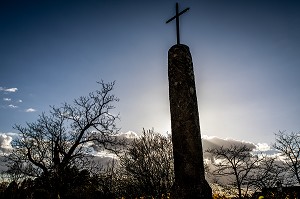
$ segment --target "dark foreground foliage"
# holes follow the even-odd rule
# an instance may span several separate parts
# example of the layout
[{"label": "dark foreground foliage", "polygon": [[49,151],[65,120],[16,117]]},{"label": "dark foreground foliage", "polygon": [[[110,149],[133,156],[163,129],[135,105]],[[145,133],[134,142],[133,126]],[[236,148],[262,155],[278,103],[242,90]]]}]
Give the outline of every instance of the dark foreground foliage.
[{"label": "dark foreground foliage", "polygon": [[[145,130],[140,138],[132,139],[122,153],[118,154],[118,160],[112,161],[105,167],[99,167],[97,172],[86,169],[81,169],[75,166],[44,173],[35,178],[27,178],[21,181],[20,178],[10,183],[0,183],[0,198],[17,199],[67,199],[71,198],[92,199],[96,198],[109,199],[176,199],[177,197],[172,194],[172,187],[174,180],[174,170],[172,162],[172,150],[170,138],[155,133],[151,131],[145,132]],[[241,163],[233,168],[237,171],[249,171],[244,168],[250,160],[254,160],[256,166],[254,172],[250,173],[247,183],[251,182],[251,192],[246,192],[242,189],[243,192],[248,194],[238,195],[233,183],[230,190],[223,187],[221,192],[214,189],[213,199],[236,198],[244,199],[279,198],[299,198],[299,192],[300,188],[294,184],[280,183],[285,181],[280,178],[284,177],[282,169],[278,169],[280,165],[276,165],[273,159],[261,157],[260,161],[257,164],[257,157],[248,158],[251,151],[243,146],[238,147],[229,147],[225,151],[223,147],[219,148],[218,155],[220,151],[230,157],[232,151],[237,152],[234,159]],[[226,167],[227,174],[232,167]],[[240,161],[241,157],[247,157],[246,160]],[[223,182],[230,183],[230,178]],[[217,176],[213,171],[211,175]],[[230,164],[220,164],[223,165],[227,166]],[[218,184],[219,188],[223,184]],[[214,171],[221,171],[216,169]],[[223,174],[222,178],[225,179]],[[219,169],[224,167],[218,167]]]},{"label": "dark foreground foliage", "polygon": [[113,194],[110,190],[108,186],[107,179],[105,179],[105,176],[92,175],[86,170],[79,171],[75,168],[70,168],[65,171],[65,173],[58,174],[48,175],[50,176],[43,175],[35,179],[26,179],[21,182],[12,181],[10,184],[6,183],[1,183],[0,190],[0,198],[15,199],[79,199],[110,198],[115,198]]}]

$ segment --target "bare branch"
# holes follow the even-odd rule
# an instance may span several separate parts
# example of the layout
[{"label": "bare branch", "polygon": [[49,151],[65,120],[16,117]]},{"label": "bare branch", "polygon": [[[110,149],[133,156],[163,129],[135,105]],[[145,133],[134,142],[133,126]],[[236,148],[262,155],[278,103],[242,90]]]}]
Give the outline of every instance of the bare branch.
[{"label": "bare branch", "polygon": [[113,114],[114,104],[118,100],[111,92],[116,82],[109,83],[99,82],[100,89],[74,100],[73,104],[63,103],[61,107],[57,107],[51,106],[50,115],[42,113],[36,122],[29,123],[24,127],[16,124],[15,128],[19,133],[20,137],[13,142],[14,151],[8,156],[8,166],[12,172],[22,172],[26,174],[33,172],[37,175],[60,172],[67,168],[75,167],[79,169],[83,169],[88,166],[87,159],[89,150],[84,144],[91,142],[97,145],[112,146],[116,140],[114,137],[118,132],[115,123],[119,116]]}]

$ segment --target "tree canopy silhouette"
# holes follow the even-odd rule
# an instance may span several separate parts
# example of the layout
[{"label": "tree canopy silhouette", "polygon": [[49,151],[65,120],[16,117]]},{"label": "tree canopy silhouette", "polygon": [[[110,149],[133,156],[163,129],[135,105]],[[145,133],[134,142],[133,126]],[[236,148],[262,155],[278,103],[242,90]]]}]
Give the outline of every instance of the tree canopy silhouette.
[{"label": "tree canopy silhouette", "polygon": [[108,83],[101,82],[98,82],[100,89],[74,100],[72,104],[65,103],[59,108],[52,106],[49,115],[42,113],[36,122],[29,123],[24,127],[20,125],[15,125],[15,129],[19,132],[19,137],[13,143],[13,151],[8,157],[8,165],[10,173],[21,174],[28,176],[37,177],[42,175],[47,177],[51,176],[57,184],[56,192],[59,188],[59,182],[63,182],[62,173],[71,168],[75,168],[82,170],[90,166],[88,159],[91,150],[88,146],[91,144],[99,145],[105,148],[111,149],[118,140],[115,135],[118,131],[116,125],[116,121],[119,115],[112,112],[115,107],[113,104],[119,100],[111,93],[116,82]]},{"label": "tree canopy silhouette", "polygon": [[[135,197],[139,195],[143,195],[150,196],[157,198],[162,197],[163,194],[170,193],[170,191],[174,181],[174,171],[173,158],[171,136],[166,137],[158,133],[151,131],[146,131],[144,130],[142,135],[138,139],[134,139],[129,145],[124,153],[120,157],[120,165],[121,167],[120,172],[125,179],[130,179],[129,184],[127,181],[128,186],[124,189],[127,189],[131,186],[134,191],[130,197]],[[126,181],[122,183],[126,185]]]},{"label": "tree canopy silhouette", "polygon": [[253,171],[258,168],[258,164],[259,160],[258,156],[252,154],[252,149],[243,144],[239,145],[232,145],[228,147],[222,147],[209,149],[205,152],[211,153],[214,158],[211,164],[215,167],[212,173],[215,177],[220,177],[224,181],[217,180],[217,183],[223,187],[225,192],[225,190],[232,193],[229,194],[237,195],[237,198],[242,198],[248,195],[247,191],[252,184],[253,175]]},{"label": "tree canopy silhouette", "polygon": [[298,133],[291,132],[290,134],[280,131],[279,133],[275,134],[276,138],[276,141],[274,145],[273,144],[274,148],[278,150],[284,158],[284,161],[289,170],[291,175],[289,179],[295,179],[295,181],[291,183],[300,183],[300,134]]}]

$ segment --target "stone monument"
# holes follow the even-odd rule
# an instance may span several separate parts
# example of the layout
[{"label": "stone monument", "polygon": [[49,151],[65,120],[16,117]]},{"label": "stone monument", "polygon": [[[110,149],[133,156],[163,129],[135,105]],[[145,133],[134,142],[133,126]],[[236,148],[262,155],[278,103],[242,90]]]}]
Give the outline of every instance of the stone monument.
[{"label": "stone monument", "polygon": [[167,24],[174,19],[176,19],[177,38],[177,44],[171,47],[168,52],[168,68],[169,92],[172,136],[174,160],[175,180],[172,194],[175,199],[208,199],[212,198],[212,191],[209,185],[205,179],[205,175],[203,159],[202,144],[200,130],[199,117],[193,67],[192,57],[188,46],[180,44],[179,31],[179,16],[190,9],[188,8],[178,13],[178,3],[176,3],[176,15],[167,21]]}]

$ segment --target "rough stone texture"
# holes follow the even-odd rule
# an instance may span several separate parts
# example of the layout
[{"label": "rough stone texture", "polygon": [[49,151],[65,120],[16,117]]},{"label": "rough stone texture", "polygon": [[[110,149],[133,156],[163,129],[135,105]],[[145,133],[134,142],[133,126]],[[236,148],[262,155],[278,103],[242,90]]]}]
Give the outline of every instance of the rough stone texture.
[{"label": "rough stone texture", "polygon": [[171,118],[172,137],[174,158],[175,182],[173,194],[179,199],[197,198],[206,199],[212,198],[212,191],[205,178],[203,159],[202,145],[200,131],[199,117],[195,84],[192,59],[188,46],[180,44],[170,47],[168,54],[168,66],[169,88],[169,94]]}]

